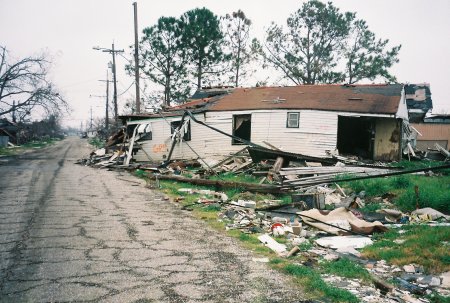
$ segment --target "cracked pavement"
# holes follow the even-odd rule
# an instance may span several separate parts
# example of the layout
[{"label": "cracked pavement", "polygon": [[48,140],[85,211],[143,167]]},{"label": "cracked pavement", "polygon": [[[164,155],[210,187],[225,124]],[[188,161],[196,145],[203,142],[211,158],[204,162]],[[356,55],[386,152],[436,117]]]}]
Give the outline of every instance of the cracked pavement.
[{"label": "cracked pavement", "polygon": [[48,148],[0,161],[0,302],[298,302],[302,301],[302,296],[285,276],[272,270],[265,264],[252,261],[252,253],[243,249],[236,241],[211,229],[174,204],[164,201],[162,194],[144,187],[142,181],[124,172],[116,172],[75,165],[74,161],[89,154],[90,149],[85,140],[70,137]]}]

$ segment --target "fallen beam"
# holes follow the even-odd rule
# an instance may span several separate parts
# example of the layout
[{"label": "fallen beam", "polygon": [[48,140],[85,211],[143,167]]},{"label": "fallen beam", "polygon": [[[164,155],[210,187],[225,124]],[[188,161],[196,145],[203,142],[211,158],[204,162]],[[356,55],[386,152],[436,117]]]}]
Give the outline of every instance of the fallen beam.
[{"label": "fallen beam", "polygon": [[[443,165],[439,166],[424,168],[411,170],[399,171],[381,174],[365,176],[353,177],[351,178],[339,179],[331,181],[317,181],[305,182],[300,185],[304,186],[315,185],[331,183],[337,183],[366,179],[377,178],[393,176],[407,174],[411,174],[420,172],[433,171],[441,170],[446,169],[450,169],[450,164],[446,164],[448,165]],[[295,185],[283,185],[284,189],[286,187],[295,187]]]},{"label": "fallen beam", "polygon": [[196,185],[210,186],[214,186],[218,190],[225,188],[241,188],[247,191],[253,192],[277,194],[282,192],[279,186],[253,183],[237,182],[219,180],[199,179],[194,179],[176,175],[153,175],[148,177],[153,180],[168,180],[188,183]]}]

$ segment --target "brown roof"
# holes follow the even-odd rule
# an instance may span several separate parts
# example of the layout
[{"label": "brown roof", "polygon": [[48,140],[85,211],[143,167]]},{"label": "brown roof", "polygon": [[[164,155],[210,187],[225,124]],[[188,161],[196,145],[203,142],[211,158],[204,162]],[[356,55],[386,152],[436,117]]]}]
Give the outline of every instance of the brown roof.
[{"label": "brown roof", "polygon": [[[237,88],[223,94],[212,97],[195,99],[181,105],[171,107],[161,113],[163,116],[169,116],[182,115],[184,110],[189,110],[193,112],[216,111],[233,111],[267,109],[286,109],[299,110],[304,109],[334,111],[381,114],[396,114],[400,101],[403,84],[381,84],[373,85],[303,85],[288,87],[269,87],[247,88]],[[121,118],[133,117],[136,118],[155,117],[159,117],[159,114],[144,114],[128,115]]]},{"label": "brown roof", "polygon": [[287,87],[237,88],[231,93],[220,98],[208,107],[208,111],[225,111],[246,110],[269,109],[307,109],[339,111],[385,114],[395,114],[398,108],[401,96],[402,84],[388,84],[386,85],[354,85],[350,86],[338,85],[306,85]]}]

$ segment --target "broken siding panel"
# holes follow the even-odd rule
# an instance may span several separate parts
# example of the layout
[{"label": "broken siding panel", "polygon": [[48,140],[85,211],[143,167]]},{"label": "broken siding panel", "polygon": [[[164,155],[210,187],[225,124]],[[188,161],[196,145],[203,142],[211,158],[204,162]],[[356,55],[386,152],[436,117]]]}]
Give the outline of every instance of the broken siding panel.
[{"label": "broken siding panel", "polygon": [[[244,147],[241,145],[231,145],[231,138],[230,138],[211,129],[191,121],[191,141],[184,142],[176,144],[172,155],[172,159],[194,159],[198,158],[197,154],[201,157],[223,155],[238,151]],[[197,120],[204,122],[211,126],[230,134],[232,133],[232,112],[213,113],[205,113],[205,115],[196,115]],[[161,144],[163,147],[167,146],[167,150],[158,153],[157,155],[153,154],[158,160],[163,160],[162,156],[165,155],[167,156],[170,149],[170,126],[167,130],[163,128],[162,136],[156,137],[153,145]],[[176,121],[181,119],[178,116],[168,121]],[[165,139],[166,143],[160,143]]]},{"label": "broken siding panel", "polygon": [[391,119],[377,118],[376,121],[375,131],[374,154],[374,160],[391,161],[399,160],[400,140],[400,130],[399,123],[396,119]]},{"label": "broken siding panel", "polygon": [[396,115],[397,118],[401,118],[405,120],[408,120],[408,112],[404,89],[402,89],[401,97],[399,101],[399,106]]},{"label": "broken siding panel", "polygon": [[[163,155],[167,155],[170,148],[170,125],[168,125],[166,121],[157,119],[159,120],[153,120],[150,123],[152,127],[152,140],[148,140],[140,141],[139,143],[142,147],[153,160],[163,160]],[[149,161],[147,157],[143,151],[139,150],[133,158],[137,161]]]}]

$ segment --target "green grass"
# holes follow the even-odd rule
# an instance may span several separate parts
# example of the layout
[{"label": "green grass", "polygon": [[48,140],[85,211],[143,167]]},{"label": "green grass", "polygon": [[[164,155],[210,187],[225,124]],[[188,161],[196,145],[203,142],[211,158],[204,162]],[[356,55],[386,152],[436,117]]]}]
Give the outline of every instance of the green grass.
[{"label": "green grass", "polygon": [[134,175],[137,177],[141,178],[145,178],[147,177],[147,173],[145,171],[138,169],[134,171]]},{"label": "green grass", "polygon": [[419,199],[418,204],[420,208],[430,207],[445,213],[450,213],[450,176],[431,177],[421,176],[409,176],[411,182],[394,201],[397,206],[402,210],[407,211],[413,211],[416,207],[416,196],[414,186],[417,185],[419,189]]},{"label": "green grass", "polygon": [[[195,205],[193,212],[194,216],[205,221],[212,227],[220,232],[239,240],[243,247],[252,251],[259,255],[269,257],[271,267],[291,275],[299,287],[305,290],[309,298],[320,299],[326,298],[327,302],[358,302],[357,297],[347,291],[329,285],[321,278],[320,273],[326,273],[351,278],[359,279],[366,282],[370,281],[370,275],[363,267],[347,259],[343,259],[333,262],[325,262],[317,270],[293,263],[301,259],[301,255],[291,259],[282,259],[269,249],[261,244],[256,235],[243,233],[239,230],[233,230],[225,231],[226,222],[218,222],[219,205]],[[377,234],[373,237],[378,240],[375,244],[363,250],[364,256],[376,259],[384,259],[393,264],[402,265],[413,263],[423,265],[427,272],[439,272],[450,270],[449,258],[446,252],[448,247],[442,243],[450,241],[448,228],[420,226],[405,227],[408,233],[400,234],[395,229],[383,234]],[[404,195],[410,194],[409,190],[414,190],[414,184],[419,186],[421,200],[431,203],[432,199],[439,201],[445,199],[437,194],[433,196],[427,194],[433,189],[443,193],[450,183],[444,184],[449,176],[437,177],[414,176],[406,175],[396,177],[377,179],[371,179],[356,183],[360,190],[365,190],[368,196],[375,196],[382,195],[388,192],[395,193],[400,200]],[[201,195],[178,192],[179,188],[207,189],[211,188],[169,181],[160,181],[161,187],[166,194],[173,196],[184,196],[183,205],[195,203]],[[244,189],[237,188],[224,191],[230,199],[249,199],[259,201],[263,199],[279,199],[286,203],[291,203],[290,196],[278,197],[242,192]],[[309,250],[313,244],[308,243],[300,245],[301,251]],[[370,202],[367,207],[373,210],[379,208],[379,204]],[[395,239],[404,239],[405,243],[401,245],[394,243]],[[249,182],[249,179],[237,178],[232,181],[243,182]],[[349,187],[354,182],[347,182]],[[412,197],[415,204],[415,193]],[[406,204],[403,209],[410,208]],[[275,239],[281,243],[283,239]]]},{"label": "green grass", "polygon": [[[319,272],[309,268],[292,264],[290,260],[280,259],[273,251],[261,244],[257,237],[257,234],[248,234],[244,233],[239,230],[231,230],[225,231],[226,223],[217,221],[220,208],[216,203],[211,205],[195,207],[192,212],[195,217],[204,221],[211,227],[222,233],[234,238],[238,239],[243,247],[261,256],[269,257],[270,265],[274,268],[289,274],[293,276],[294,280],[300,288],[304,289],[308,292],[308,296],[312,298],[322,298],[326,297],[329,302],[358,302],[358,299],[348,291],[334,287],[326,283],[320,276]],[[169,181],[160,181],[163,192],[174,197],[180,196],[184,196],[183,205],[187,205],[196,202],[201,195],[183,193],[178,191],[179,188],[206,189],[206,187],[196,186]],[[230,197],[240,195],[239,189],[224,191]],[[313,246],[309,242],[301,245],[301,250],[308,250]],[[287,203],[291,202],[290,197],[286,196],[282,200]],[[276,240],[281,243],[286,241],[286,239],[278,238]],[[268,197],[272,199],[276,197],[274,197]],[[254,194],[249,194],[254,197]],[[262,196],[257,197],[262,198]]]},{"label": "green grass", "polygon": [[308,267],[300,265],[294,264],[286,264],[280,263],[275,266],[282,266],[282,270],[287,273],[295,277],[298,283],[304,287],[309,293],[313,294],[317,297],[325,297],[333,302],[359,302],[358,298],[350,292],[346,290],[341,289],[332,286],[328,284],[323,280],[318,272]]},{"label": "green grass", "polygon": [[[432,273],[440,273],[450,270],[450,259],[448,253],[450,237],[450,227],[432,227],[424,225],[409,225],[401,228],[407,232],[400,234],[398,229],[392,229],[383,234],[377,234],[374,236],[375,242],[373,245],[365,247],[362,251],[363,256],[369,258],[387,260],[389,263],[401,266],[413,263],[422,265],[427,272]],[[400,245],[393,241],[400,238],[405,241]]]},{"label": "green grass", "polygon": [[53,144],[58,141],[59,141],[59,139],[53,138],[44,138],[46,139],[31,141],[26,143],[15,147],[0,148],[0,155],[5,156],[10,156],[19,154],[29,150],[36,149],[44,148],[45,147]]},{"label": "green grass", "polygon": [[450,296],[443,296],[435,292],[434,292],[431,294],[426,296],[426,297],[430,302],[431,303],[450,303]]},{"label": "green grass", "polygon": [[104,140],[100,139],[101,138],[93,137],[95,138],[91,138],[88,140],[89,144],[90,144],[97,148],[102,148],[106,145],[105,144]]},{"label": "green grass", "polygon": [[369,198],[380,196],[390,192],[396,196],[393,201],[401,211],[408,212],[416,209],[416,196],[414,188],[418,185],[419,191],[419,208],[430,207],[445,213],[450,213],[450,175],[436,176],[412,175],[401,175],[397,176],[372,179],[358,180],[347,182],[343,182],[341,186],[347,188],[351,188],[356,194],[364,190]]},{"label": "green grass", "polygon": [[249,175],[241,174],[237,175],[232,173],[220,173],[222,174],[215,175],[210,177],[211,180],[218,180],[234,182],[251,183],[258,183],[261,179],[253,176],[254,175]]},{"label": "green grass", "polygon": [[366,269],[360,265],[352,261],[347,258],[343,258],[336,261],[327,261],[320,264],[322,272],[335,275],[342,277],[348,278],[359,279],[365,281],[370,281],[370,275]]}]

